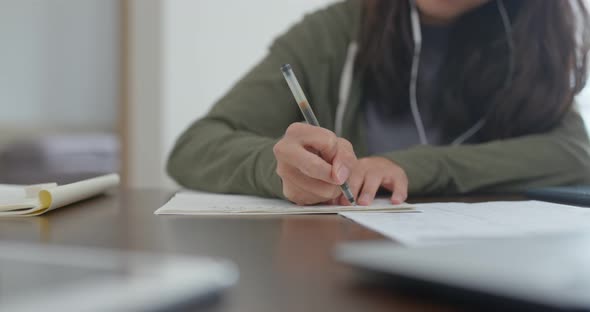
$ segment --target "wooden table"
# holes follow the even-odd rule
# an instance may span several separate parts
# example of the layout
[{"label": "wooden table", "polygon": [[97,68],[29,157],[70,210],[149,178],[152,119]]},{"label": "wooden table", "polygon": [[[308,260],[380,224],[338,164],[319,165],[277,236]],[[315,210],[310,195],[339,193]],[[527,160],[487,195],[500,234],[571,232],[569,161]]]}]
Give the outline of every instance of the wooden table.
[{"label": "wooden table", "polygon": [[0,239],[35,243],[114,248],[118,249],[213,256],[229,258],[237,264],[240,270],[240,282],[217,302],[205,311],[440,311],[450,311],[454,309],[435,304],[426,299],[408,297],[391,290],[373,287],[360,286],[353,270],[334,261],[331,254],[334,247],[338,242],[384,238],[380,235],[338,215],[312,216],[241,217],[156,216],[152,213],[169,199],[171,193],[153,190],[122,190],[113,195],[100,197],[54,211],[40,217],[16,219],[0,219]]}]

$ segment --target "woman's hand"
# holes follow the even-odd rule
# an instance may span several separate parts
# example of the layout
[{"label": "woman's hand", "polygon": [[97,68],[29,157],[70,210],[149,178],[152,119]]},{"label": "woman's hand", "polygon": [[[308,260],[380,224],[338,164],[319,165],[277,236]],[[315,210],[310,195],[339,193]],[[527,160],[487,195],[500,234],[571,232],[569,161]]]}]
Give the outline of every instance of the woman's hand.
[{"label": "woman's hand", "polygon": [[[374,199],[379,188],[382,187],[392,192],[391,201],[394,204],[399,204],[405,201],[407,197],[408,179],[403,169],[390,160],[382,157],[366,157],[358,160],[356,166],[353,168],[351,176],[348,181],[351,191],[359,205],[370,205]],[[341,205],[346,205],[349,203],[343,195],[336,202]]]},{"label": "woman's hand", "polygon": [[303,123],[293,123],[288,128],[283,138],[276,143],[273,149],[277,162],[276,172],[281,177],[283,186],[283,193],[286,198],[299,205],[310,205],[335,200],[341,195],[340,185],[347,181],[357,161],[352,145],[347,140],[337,137],[333,132],[323,128],[313,126]]}]

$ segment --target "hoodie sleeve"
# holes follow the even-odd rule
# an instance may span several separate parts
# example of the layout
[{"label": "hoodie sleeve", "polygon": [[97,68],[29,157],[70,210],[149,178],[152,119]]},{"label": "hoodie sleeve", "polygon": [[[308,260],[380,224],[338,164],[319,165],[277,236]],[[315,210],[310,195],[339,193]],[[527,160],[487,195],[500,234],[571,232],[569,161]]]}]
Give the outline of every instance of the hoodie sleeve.
[{"label": "hoodie sleeve", "polygon": [[282,197],[282,186],[279,176],[275,173],[276,161],[272,150],[274,145],[291,123],[302,120],[297,106],[280,71],[281,64],[291,63],[300,82],[312,101],[316,95],[318,104],[315,109],[322,110],[319,104],[328,105],[317,98],[317,94],[329,88],[326,78],[317,72],[327,60],[332,59],[328,53],[339,50],[349,42],[351,36],[352,20],[355,10],[356,1],[348,1],[335,4],[309,15],[283,35],[277,38],[271,47],[266,57],[238,82],[227,94],[218,101],[207,115],[193,124],[179,137],[168,159],[167,168],[169,175],[183,187],[213,192],[248,194],[273,197]]},{"label": "hoodie sleeve", "polygon": [[584,123],[578,112],[572,110],[553,131],[548,133],[490,142],[482,144],[441,147],[422,146],[402,151],[393,152],[381,155],[395,162],[405,170],[409,180],[409,193],[414,195],[443,194],[461,194],[471,192],[519,192],[532,187],[590,183],[590,147]]}]

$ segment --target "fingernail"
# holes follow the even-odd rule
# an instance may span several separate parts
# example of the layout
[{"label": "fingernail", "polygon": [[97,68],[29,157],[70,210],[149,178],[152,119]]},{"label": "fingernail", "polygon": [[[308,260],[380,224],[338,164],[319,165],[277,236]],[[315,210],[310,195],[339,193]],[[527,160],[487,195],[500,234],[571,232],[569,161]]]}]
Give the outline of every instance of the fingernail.
[{"label": "fingernail", "polygon": [[343,166],[338,170],[337,175],[338,183],[343,184],[345,183],[349,176],[350,172],[348,168],[344,166]]},{"label": "fingernail", "polygon": [[359,204],[362,205],[369,205],[370,203],[371,198],[370,197],[368,194],[362,194],[358,200]]}]

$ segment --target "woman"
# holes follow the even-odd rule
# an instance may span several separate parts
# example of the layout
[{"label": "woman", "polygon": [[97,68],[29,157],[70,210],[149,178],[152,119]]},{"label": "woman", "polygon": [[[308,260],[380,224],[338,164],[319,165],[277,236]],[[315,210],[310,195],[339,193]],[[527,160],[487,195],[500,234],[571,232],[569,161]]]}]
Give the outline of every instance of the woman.
[{"label": "woman", "polygon": [[[168,173],[184,187],[216,192],[252,194],[284,198],[303,205],[329,202],[347,204],[338,186],[347,180],[359,204],[370,205],[380,187],[390,191],[393,204],[403,202],[408,195],[459,194],[471,192],[513,192],[532,187],[590,182],[590,147],[582,120],[573,107],[573,98],[585,85],[588,47],[588,17],[583,1],[458,0],[454,1],[424,0],[348,0],[312,14],[274,42],[268,55],[224,96],[203,119],[197,121],[180,137],[169,159]],[[324,129],[305,124],[280,72],[282,63],[291,63]]]}]

